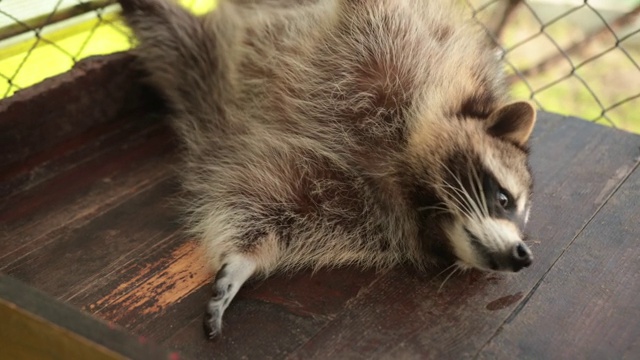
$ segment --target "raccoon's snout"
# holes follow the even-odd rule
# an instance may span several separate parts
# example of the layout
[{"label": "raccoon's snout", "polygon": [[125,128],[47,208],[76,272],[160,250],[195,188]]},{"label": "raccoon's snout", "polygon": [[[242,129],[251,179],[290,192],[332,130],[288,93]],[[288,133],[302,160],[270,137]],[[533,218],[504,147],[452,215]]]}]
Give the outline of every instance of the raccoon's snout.
[{"label": "raccoon's snout", "polygon": [[531,266],[533,258],[531,252],[528,248],[524,243],[520,242],[514,246],[511,256],[511,263],[514,272],[518,272],[520,270],[524,267]]},{"label": "raccoon's snout", "polygon": [[482,267],[487,267],[492,270],[497,271],[502,271],[519,272],[523,267],[528,267],[532,264],[533,258],[532,253],[524,242],[519,241],[504,250],[496,250],[490,249],[472,232],[465,228],[466,233],[469,238],[477,259],[484,263]]},{"label": "raccoon's snout", "polygon": [[494,252],[486,250],[482,252],[483,256],[486,260],[492,270],[498,271],[517,272],[525,267],[529,267],[532,263],[533,257],[531,252],[523,242],[518,242],[505,252]]},{"label": "raccoon's snout", "polygon": [[518,272],[523,268],[531,265],[533,257],[531,252],[523,242],[518,242],[505,252],[497,252],[485,251],[483,254],[489,265],[492,270],[501,271],[507,271]]}]

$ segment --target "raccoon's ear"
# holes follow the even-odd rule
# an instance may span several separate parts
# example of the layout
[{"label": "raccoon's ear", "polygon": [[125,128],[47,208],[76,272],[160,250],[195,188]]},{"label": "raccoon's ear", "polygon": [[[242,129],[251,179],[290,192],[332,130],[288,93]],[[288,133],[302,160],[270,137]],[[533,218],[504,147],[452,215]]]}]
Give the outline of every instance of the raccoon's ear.
[{"label": "raccoon's ear", "polygon": [[501,107],[493,112],[489,117],[486,124],[487,132],[491,135],[513,143],[521,147],[525,146],[530,136],[536,121],[536,113],[535,109],[531,103],[527,101],[517,101]]}]

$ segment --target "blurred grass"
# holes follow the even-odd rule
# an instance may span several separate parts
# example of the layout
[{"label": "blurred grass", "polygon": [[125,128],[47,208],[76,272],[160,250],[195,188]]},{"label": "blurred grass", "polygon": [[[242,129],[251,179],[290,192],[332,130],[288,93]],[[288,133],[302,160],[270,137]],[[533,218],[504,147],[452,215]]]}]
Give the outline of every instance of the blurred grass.
[{"label": "blurred grass", "polygon": [[[540,73],[521,77],[512,85],[511,93],[514,98],[533,99],[542,110],[577,117],[640,134],[640,114],[637,110],[640,105],[640,94],[640,69],[637,64],[640,63],[640,32],[619,43],[613,33],[605,33],[574,54],[569,54]],[[509,74],[515,74],[514,68],[522,71],[538,64],[544,59],[566,49],[575,42],[585,41],[587,34],[583,24],[589,23],[603,24],[598,15],[587,7],[571,13],[552,23],[543,27],[529,7],[521,5],[508,24],[500,41],[502,47],[507,50],[505,57]],[[497,3],[492,4],[477,15],[477,19],[486,26],[495,20],[495,11]],[[477,9],[488,2],[485,0],[470,0],[473,7]],[[629,98],[626,102],[607,111],[603,117],[603,110]],[[630,0],[631,5],[639,3],[639,0]],[[558,14],[551,16],[547,13],[547,17],[555,18]],[[623,34],[619,31],[618,38],[622,38]],[[637,20],[634,26],[639,26]]]},{"label": "blurred grass", "polygon": [[[592,120],[604,125],[615,127],[640,134],[640,112],[636,111],[640,104],[640,96],[621,105],[606,111],[606,118],[601,116],[604,109],[635,95],[640,95],[640,70],[629,57],[633,59],[636,63],[640,62],[640,32],[618,44],[616,37],[610,33],[606,33],[586,46],[582,51],[570,55],[538,74],[525,77],[512,86],[512,95],[522,98],[533,98],[545,111]],[[519,69],[526,69],[539,63],[541,59],[559,52],[557,46],[564,49],[577,40],[584,39],[587,35],[576,23],[587,20],[587,16],[596,17],[595,13],[591,12],[574,13],[545,28],[543,33],[539,33],[540,25],[527,8],[520,10],[510,23],[503,39],[503,46],[508,49],[533,35],[539,34],[521,46],[507,53],[505,59]],[[553,42],[547,38],[546,34],[552,38]],[[584,62],[577,70],[573,69]]]},{"label": "blurred grass", "polygon": [[[44,79],[66,71],[77,61],[88,56],[112,53],[129,49],[132,45],[130,32],[114,12],[42,36],[43,40],[33,38],[11,46],[0,48],[0,98],[10,96],[18,90],[36,84]],[[579,78],[571,75],[573,65],[566,60],[540,74],[525,78],[532,90],[522,80],[512,86],[512,95],[517,98],[533,98],[543,110],[593,120],[601,116],[602,106],[607,107],[629,96],[640,93],[640,72],[618,48],[574,72]],[[506,59],[518,69],[524,69],[536,64],[542,58],[557,51],[555,45],[544,36],[540,35],[507,54]],[[640,98],[636,98],[606,113],[608,119],[600,118],[597,122],[640,134]],[[506,29],[503,44],[507,48],[539,32],[541,26],[529,12],[521,10]],[[544,30],[559,44],[565,46],[574,41],[580,30],[564,19]],[[198,14],[208,11],[216,5],[214,0],[179,0],[182,4]],[[611,37],[589,45],[587,53],[598,53],[615,44],[615,38]],[[632,46],[627,40],[624,44],[626,51],[640,63],[640,40]],[[569,57],[574,65],[586,60],[589,54]],[[568,78],[542,90],[546,85],[564,77]],[[587,87],[580,79],[586,81]]]}]

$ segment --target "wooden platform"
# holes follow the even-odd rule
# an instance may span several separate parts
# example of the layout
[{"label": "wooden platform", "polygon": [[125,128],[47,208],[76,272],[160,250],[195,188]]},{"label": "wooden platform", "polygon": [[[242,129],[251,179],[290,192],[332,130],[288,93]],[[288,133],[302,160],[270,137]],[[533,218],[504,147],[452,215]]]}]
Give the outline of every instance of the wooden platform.
[{"label": "wooden platform", "polygon": [[245,286],[227,311],[222,338],[213,342],[205,339],[201,322],[212,276],[199,256],[195,239],[185,237],[171,199],[180,194],[171,166],[176,162],[174,137],[163,121],[158,104],[131,81],[130,58],[119,55],[87,63],[70,73],[0,106],[0,131],[3,153],[0,159],[0,271],[98,318],[123,326],[134,337],[147,339],[188,358],[357,358],[551,358],[640,359],[640,137],[576,119],[541,113],[532,140],[532,165],[535,176],[534,204],[530,224],[534,265],[515,275],[488,274],[473,271],[444,280],[437,272],[422,275],[401,267],[386,273],[363,272],[346,268],[312,274],[308,272],[277,276]]}]

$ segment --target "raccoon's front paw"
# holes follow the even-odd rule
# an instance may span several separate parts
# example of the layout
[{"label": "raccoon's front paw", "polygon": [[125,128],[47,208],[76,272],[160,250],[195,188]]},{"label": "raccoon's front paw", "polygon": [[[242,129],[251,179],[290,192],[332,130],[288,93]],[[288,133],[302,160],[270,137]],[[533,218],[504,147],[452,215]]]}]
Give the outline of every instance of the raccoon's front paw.
[{"label": "raccoon's front paw", "polygon": [[205,334],[209,339],[213,339],[217,337],[221,334],[222,322],[223,307],[223,303],[220,298],[213,297],[208,302],[204,316],[203,323]]},{"label": "raccoon's front paw", "polygon": [[218,337],[221,333],[223,315],[226,309],[242,285],[253,273],[256,267],[256,263],[241,255],[230,256],[228,260],[217,272],[213,287],[214,295],[209,301],[206,308],[203,324],[206,335],[211,339]]}]

